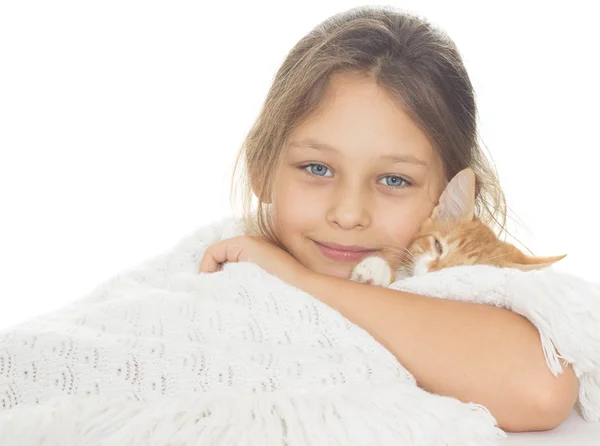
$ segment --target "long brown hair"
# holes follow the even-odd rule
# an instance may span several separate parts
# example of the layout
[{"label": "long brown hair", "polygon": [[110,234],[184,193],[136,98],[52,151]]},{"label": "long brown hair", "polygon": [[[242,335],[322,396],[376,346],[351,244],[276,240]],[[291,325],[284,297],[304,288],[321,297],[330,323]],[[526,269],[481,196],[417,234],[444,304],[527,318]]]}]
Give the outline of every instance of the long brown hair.
[{"label": "long brown hair", "polygon": [[[249,233],[259,232],[276,242],[276,234],[270,224],[266,208],[283,150],[290,132],[310,115],[319,104],[332,74],[347,70],[358,71],[368,76],[395,98],[429,138],[442,160],[447,181],[469,166],[476,174],[476,202],[475,215],[498,231],[503,232],[506,221],[506,202],[496,171],[481,149],[477,127],[477,112],[473,88],[460,54],[454,43],[445,33],[422,18],[390,7],[368,6],[355,8],[335,15],[319,24],[294,46],[277,72],[259,115],[244,141],[237,160],[234,173],[240,179],[244,220]],[[257,210],[252,209],[253,194],[257,199]]]}]

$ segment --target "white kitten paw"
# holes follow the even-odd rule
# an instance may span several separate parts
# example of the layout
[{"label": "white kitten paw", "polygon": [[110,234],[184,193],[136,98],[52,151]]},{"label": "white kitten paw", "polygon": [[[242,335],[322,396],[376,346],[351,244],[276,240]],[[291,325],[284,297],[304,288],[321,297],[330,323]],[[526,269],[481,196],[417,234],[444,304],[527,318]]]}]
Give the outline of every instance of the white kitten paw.
[{"label": "white kitten paw", "polygon": [[354,268],[349,279],[361,283],[384,287],[388,287],[393,282],[393,272],[386,260],[377,256],[372,256],[364,259],[357,265]]}]

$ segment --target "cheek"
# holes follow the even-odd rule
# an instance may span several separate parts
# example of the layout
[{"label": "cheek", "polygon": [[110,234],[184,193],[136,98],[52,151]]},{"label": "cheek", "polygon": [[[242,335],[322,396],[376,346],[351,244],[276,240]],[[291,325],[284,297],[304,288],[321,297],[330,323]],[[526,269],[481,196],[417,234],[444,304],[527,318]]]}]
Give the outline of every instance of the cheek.
[{"label": "cheek", "polygon": [[413,224],[413,222],[399,220],[394,222],[386,222],[380,233],[385,234],[386,243],[384,244],[404,248],[409,246],[414,235],[418,229],[418,226]]},{"label": "cheek", "polygon": [[275,222],[280,228],[281,236],[282,240],[288,239],[290,235],[307,232],[314,228],[323,218],[324,210],[323,211],[324,198],[322,193],[315,193],[315,189],[297,180],[295,181],[286,181],[278,188],[274,199],[272,208],[273,218]]},{"label": "cheek", "polygon": [[379,217],[381,232],[385,234],[389,244],[406,248],[410,246],[412,241],[419,230],[422,224],[429,216],[431,211],[427,205],[423,206],[424,202],[417,202],[398,204],[397,208],[391,210],[390,206],[381,210]]}]

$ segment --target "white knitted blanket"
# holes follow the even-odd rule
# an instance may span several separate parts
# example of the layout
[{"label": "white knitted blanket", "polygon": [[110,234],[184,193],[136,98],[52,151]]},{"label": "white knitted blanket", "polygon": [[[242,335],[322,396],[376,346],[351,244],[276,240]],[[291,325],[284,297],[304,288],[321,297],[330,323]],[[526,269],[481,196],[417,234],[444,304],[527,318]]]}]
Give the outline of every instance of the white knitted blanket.
[{"label": "white knitted blanket", "polygon": [[[504,436],[485,407],[424,392],[395,358],[366,332],[317,299],[271,276],[252,263],[226,265],[222,272],[206,275],[196,273],[203,253],[208,244],[240,233],[232,219],[202,228],[182,240],[175,248],[98,286],[89,296],[52,314],[41,317],[0,334],[0,437],[2,445],[226,445],[268,446],[329,445],[491,445]],[[582,280],[550,270],[529,273],[481,266],[454,268],[394,283],[393,288],[440,297],[474,301],[507,307],[529,318],[539,328],[550,369],[557,373],[561,367],[555,349],[572,364],[581,382],[580,407],[587,420],[600,421],[600,288]]]}]

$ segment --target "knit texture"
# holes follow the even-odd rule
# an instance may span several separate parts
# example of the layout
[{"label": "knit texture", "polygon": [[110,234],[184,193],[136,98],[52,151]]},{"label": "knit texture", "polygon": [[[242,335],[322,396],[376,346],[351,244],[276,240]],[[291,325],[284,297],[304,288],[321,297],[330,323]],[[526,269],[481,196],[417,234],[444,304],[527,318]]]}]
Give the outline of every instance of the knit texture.
[{"label": "knit texture", "polygon": [[[167,252],[126,271],[97,287],[86,297],[58,311],[32,320],[0,335],[0,436],[5,444],[18,445],[289,445],[491,445],[504,436],[486,407],[424,392],[396,359],[369,334],[320,301],[282,281],[250,263],[230,264],[214,274],[198,274],[198,266],[207,245],[242,233],[235,221],[226,220],[199,229]],[[488,267],[458,267],[397,282],[391,287],[436,297],[462,299],[506,307],[527,317],[539,328],[550,369],[559,373],[561,357],[572,363],[581,381],[580,405],[587,420],[599,420],[600,406],[600,289],[596,286],[551,270],[527,273]]]}]

